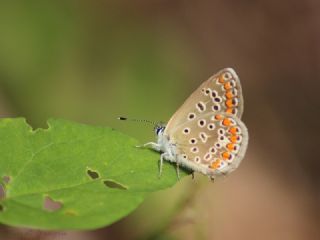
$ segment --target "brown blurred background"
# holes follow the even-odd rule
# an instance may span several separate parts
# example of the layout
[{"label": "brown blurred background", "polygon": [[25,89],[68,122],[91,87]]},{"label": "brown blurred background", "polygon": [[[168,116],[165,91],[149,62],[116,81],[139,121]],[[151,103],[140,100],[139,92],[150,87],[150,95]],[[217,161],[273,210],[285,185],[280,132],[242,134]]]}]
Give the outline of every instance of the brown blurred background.
[{"label": "brown blurred background", "polygon": [[94,240],[111,239],[274,239],[320,239],[320,160],[318,155],[319,133],[320,101],[318,92],[320,88],[320,2],[316,0],[251,1],[213,0],[188,1],[184,0],[34,1],[1,1],[0,6],[0,117],[24,116],[35,127],[44,126],[48,117],[64,118],[95,125],[111,126],[144,142],[154,137],[151,128],[116,122],[117,115],[123,115],[154,120],[167,120],[193,90],[213,73],[224,67],[234,67],[241,79],[244,93],[245,109],[243,120],[249,128],[250,139],[247,154],[240,168],[232,175],[213,184],[198,174],[193,182],[189,177],[182,180],[174,188],[151,195],[141,207],[125,219],[111,226],[96,231],[51,233],[4,227],[0,228],[0,239],[90,239]]}]

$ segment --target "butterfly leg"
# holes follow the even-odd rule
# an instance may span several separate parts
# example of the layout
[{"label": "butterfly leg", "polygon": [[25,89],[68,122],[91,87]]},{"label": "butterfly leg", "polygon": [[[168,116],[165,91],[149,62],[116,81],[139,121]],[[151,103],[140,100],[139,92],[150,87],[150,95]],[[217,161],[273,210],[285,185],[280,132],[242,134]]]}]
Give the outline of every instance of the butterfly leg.
[{"label": "butterfly leg", "polygon": [[159,179],[161,177],[162,173],[163,162],[164,158],[167,154],[168,153],[162,153],[160,157],[159,168]]},{"label": "butterfly leg", "polygon": [[212,181],[213,184],[215,182],[215,178],[212,176],[210,176],[210,180]]},{"label": "butterfly leg", "polygon": [[158,144],[154,142],[147,142],[149,143],[144,143],[146,144],[136,146],[137,148],[141,148],[150,147],[155,150],[158,151],[160,151],[160,147],[159,144]]},{"label": "butterfly leg", "polygon": [[180,170],[179,166],[180,166],[178,162],[178,160],[176,164],[176,169],[178,180],[180,180]]}]

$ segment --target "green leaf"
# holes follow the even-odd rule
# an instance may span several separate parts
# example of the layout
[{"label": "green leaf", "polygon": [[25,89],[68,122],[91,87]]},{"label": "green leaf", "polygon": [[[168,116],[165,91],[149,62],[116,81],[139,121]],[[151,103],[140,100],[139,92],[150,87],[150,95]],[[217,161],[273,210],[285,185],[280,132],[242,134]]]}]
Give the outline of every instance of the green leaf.
[{"label": "green leaf", "polygon": [[0,152],[0,222],[10,225],[47,229],[92,229],[108,225],[124,217],[134,210],[144,199],[147,193],[170,187],[177,181],[175,167],[169,163],[164,164],[162,177],[158,179],[158,166],[159,154],[147,149],[135,148],[139,143],[135,140],[110,128],[90,126],[63,120],[48,120],[48,129],[38,129],[34,131],[23,119],[1,119],[0,124],[0,137],[1,141]]}]

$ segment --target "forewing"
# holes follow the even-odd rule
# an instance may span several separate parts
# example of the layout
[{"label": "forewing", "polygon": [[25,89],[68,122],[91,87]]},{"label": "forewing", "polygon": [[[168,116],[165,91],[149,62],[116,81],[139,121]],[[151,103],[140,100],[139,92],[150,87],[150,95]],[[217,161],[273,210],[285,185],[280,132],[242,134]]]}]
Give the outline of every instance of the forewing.
[{"label": "forewing", "polygon": [[227,68],[220,71],[201,84],[199,88],[195,91],[192,94],[184,103],[172,117],[169,121],[166,127],[165,134],[169,135],[176,130],[176,128],[188,121],[195,119],[200,115],[203,115],[207,113],[228,113],[241,118],[243,111],[243,102],[242,91],[239,78],[232,68]]},{"label": "forewing", "polygon": [[210,175],[215,175],[215,173],[229,173],[237,168],[244,156],[247,147],[248,139],[248,133],[246,128],[242,121],[237,117],[233,115],[225,113],[212,114],[212,112],[200,115],[194,119],[188,121],[181,125],[171,134],[170,139],[172,143],[176,144],[177,154],[187,161],[192,161],[198,165],[208,169],[207,174]]}]

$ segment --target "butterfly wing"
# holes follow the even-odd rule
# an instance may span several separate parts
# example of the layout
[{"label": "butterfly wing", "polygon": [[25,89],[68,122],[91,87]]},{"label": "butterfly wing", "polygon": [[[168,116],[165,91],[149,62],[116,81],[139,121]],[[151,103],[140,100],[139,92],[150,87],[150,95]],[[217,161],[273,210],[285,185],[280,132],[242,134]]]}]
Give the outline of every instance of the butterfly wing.
[{"label": "butterfly wing", "polygon": [[212,76],[208,80],[201,84],[199,88],[191,95],[171,118],[168,123],[164,134],[169,135],[179,126],[187,121],[195,119],[198,115],[202,115],[207,113],[217,112],[228,113],[241,118],[243,111],[243,101],[241,85],[238,76],[232,68],[225,68]]},{"label": "butterfly wing", "polygon": [[231,172],[237,168],[244,156],[247,147],[248,139],[248,133],[246,127],[239,118],[231,114],[225,113],[220,113],[216,114],[210,113],[206,113],[200,115],[194,119],[187,121],[175,129],[170,136],[171,141],[176,144],[177,155],[182,157],[180,161],[182,165],[188,166],[205,174],[211,176],[215,176],[221,174],[226,174]]}]

